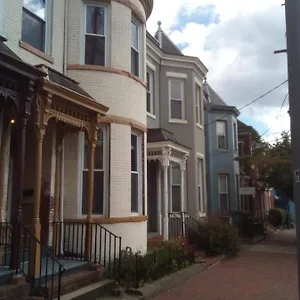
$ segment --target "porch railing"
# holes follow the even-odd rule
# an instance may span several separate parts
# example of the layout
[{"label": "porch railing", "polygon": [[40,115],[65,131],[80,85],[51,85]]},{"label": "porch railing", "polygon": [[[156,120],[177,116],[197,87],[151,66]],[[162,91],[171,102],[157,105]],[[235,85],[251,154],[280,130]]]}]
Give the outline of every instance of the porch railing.
[{"label": "porch railing", "polygon": [[[54,241],[56,241],[56,245],[54,245],[55,250],[58,257],[65,259],[80,261],[87,261],[97,265],[102,265],[107,275],[117,279],[120,271],[121,243],[121,237],[114,234],[99,224],[93,223],[67,222],[54,222]],[[90,237],[86,236],[89,231]]]}]

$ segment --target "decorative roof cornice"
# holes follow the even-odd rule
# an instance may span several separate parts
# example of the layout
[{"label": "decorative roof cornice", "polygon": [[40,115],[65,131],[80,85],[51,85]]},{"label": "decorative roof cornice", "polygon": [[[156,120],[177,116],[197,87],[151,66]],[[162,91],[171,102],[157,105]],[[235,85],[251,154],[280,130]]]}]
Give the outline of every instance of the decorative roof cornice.
[{"label": "decorative roof cornice", "polygon": [[147,20],[150,16],[152,12],[154,3],[153,0],[140,0],[140,1],[142,4],[144,8],[146,14],[146,18]]}]

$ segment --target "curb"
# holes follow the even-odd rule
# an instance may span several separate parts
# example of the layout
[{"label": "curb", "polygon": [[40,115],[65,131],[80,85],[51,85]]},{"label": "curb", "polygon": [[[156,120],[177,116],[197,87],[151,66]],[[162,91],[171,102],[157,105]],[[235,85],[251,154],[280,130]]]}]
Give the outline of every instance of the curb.
[{"label": "curb", "polygon": [[225,259],[227,257],[224,255],[217,257],[214,260],[207,264],[200,263],[196,263],[188,267],[177,272],[159,279],[152,283],[146,285],[138,289],[132,290],[134,289],[126,290],[126,294],[131,295],[141,296],[140,300],[149,300],[166,291],[170,290],[179,284],[183,282],[188,280],[198,274],[204,272],[209,269],[214,267],[220,263],[220,261]]}]

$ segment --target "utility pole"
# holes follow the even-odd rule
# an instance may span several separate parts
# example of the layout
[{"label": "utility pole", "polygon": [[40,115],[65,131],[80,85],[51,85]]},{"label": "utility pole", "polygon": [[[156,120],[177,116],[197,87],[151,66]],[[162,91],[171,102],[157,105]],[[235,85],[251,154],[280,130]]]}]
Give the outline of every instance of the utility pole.
[{"label": "utility pole", "polygon": [[293,196],[295,204],[296,216],[297,249],[298,273],[298,295],[300,295],[300,154],[300,125],[299,121],[300,111],[300,16],[300,0],[286,0],[285,4],[286,20],[287,49],[288,63],[289,94],[290,115],[292,150],[293,183]]}]

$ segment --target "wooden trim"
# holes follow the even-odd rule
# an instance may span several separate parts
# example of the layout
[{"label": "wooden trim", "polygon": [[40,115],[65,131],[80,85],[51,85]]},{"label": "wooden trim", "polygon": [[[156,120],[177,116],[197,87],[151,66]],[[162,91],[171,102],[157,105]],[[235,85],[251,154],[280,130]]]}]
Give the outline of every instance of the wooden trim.
[{"label": "wooden trim", "polygon": [[147,132],[147,126],[142,123],[129,118],[113,115],[106,115],[101,117],[101,123],[107,123],[111,124],[112,123],[124,125],[129,126],[138,130],[145,132]]},{"label": "wooden trim", "polygon": [[141,80],[140,78],[129,72],[119,69],[112,67],[101,66],[95,65],[89,65],[73,64],[69,64],[67,67],[68,70],[78,70],[82,71],[85,70],[92,71],[96,71],[112,73],[128,77],[136,81],[146,88],[147,84],[146,85],[146,81]]},{"label": "wooden trim", "polygon": [[[132,216],[128,217],[122,217],[110,218],[102,217],[104,218],[99,217],[99,218],[92,217],[92,223],[103,224],[109,224],[128,223],[134,223],[143,222],[148,220],[148,216]],[[73,218],[71,219],[64,219],[64,222],[77,223],[87,223],[87,222],[86,218]]]},{"label": "wooden trim", "polygon": [[24,49],[28,51],[49,62],[52,64],[54,64],[54,58],[49,55],[48,55],[32,46],[25,42],[21,40],[19,42],[19,46]]}]

